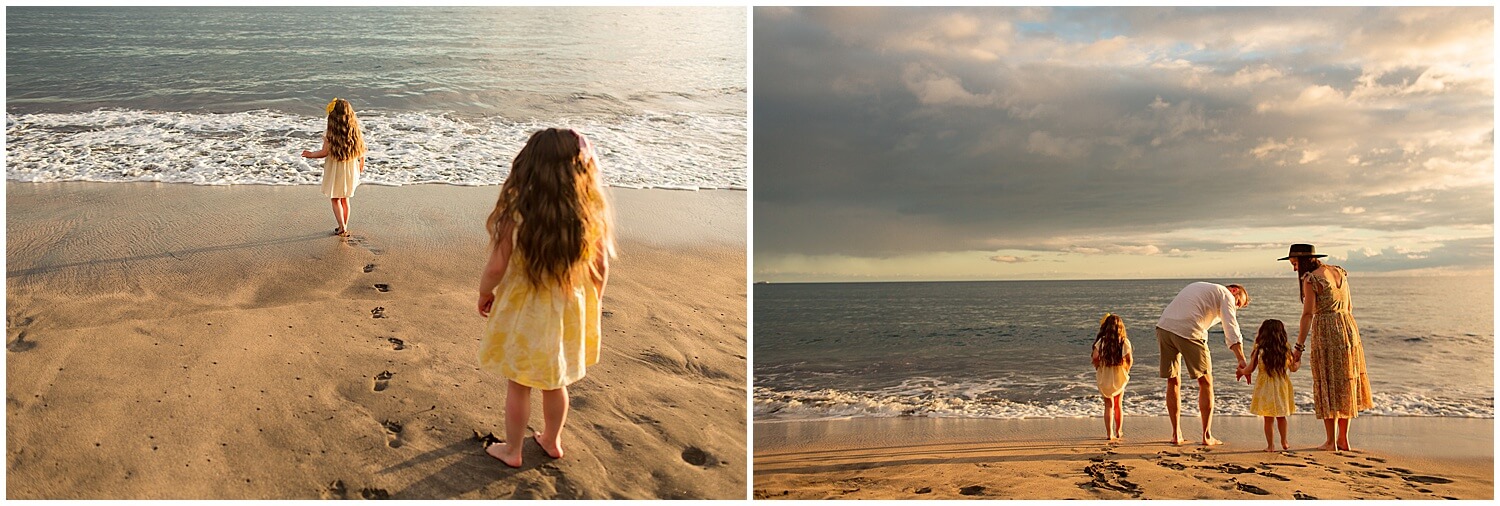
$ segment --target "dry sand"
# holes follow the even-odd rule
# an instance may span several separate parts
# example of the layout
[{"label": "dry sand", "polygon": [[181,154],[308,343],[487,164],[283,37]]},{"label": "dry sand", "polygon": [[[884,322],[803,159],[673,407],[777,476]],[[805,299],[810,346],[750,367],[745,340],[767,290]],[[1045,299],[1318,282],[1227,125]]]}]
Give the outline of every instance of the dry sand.
[{"label": "dry sand", "polygon": [[1102,419],[998,420],[914,418],[755,423],[754,492],[755,499],[1278,499],[1493,499],[1493,419],[1362,417],[1354,421],[1355,452],[1323,452],[1310,450],[1323,442],[1322,422],[1306,415],[1289,419],[1292,451],[1266,453],[1260,418],[1222,417],[1215,419],[1215,433],[1228,444],[1212,447],[1190,444],[1175,447],[1165,442],[1169,426],[1165,417],[1127,417],[1125,443],[1107,444],[1103,439]]},{"label": "dry sand", "polygon": [[[529,441],[522,470],[512,470],[484,454],[475,433],[503,435],[504,379],[477,370],[475,357],[482,321],[474,307],[486,241],[481,223],[495,200],[496,187],[362,187],[351,201],[353,241],[332,238],[333,214],[316,187],[199,187],[177,184],[7,183],[7,498],[74,498],[167,498],[268,499],[336,497],[444,498],[744,498],[746,493],[746,343],[745,192],[726,191],[614,190],[621,249],[606,296],[602,361],[572,387],[565,459],[551,460]],[[533,428],[541,425],[539,400],[533,400]]]}]

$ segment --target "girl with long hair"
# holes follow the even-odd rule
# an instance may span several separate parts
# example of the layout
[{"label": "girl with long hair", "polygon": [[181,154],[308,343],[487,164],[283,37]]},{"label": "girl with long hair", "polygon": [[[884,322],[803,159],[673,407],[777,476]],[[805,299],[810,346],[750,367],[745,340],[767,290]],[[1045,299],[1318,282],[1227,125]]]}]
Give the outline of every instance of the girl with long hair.
[{"label": "girl with long hair", "polygon": [[1097,384],[1104,401],[1104,414],[1107,440],[1117,441],[1123,438],[1123,395],[1125,387],[1129,380],[1129,370],[1133,362],[1132,350],[1123,320],[1117,315],[1107,313],[1100,321],[1100,326],[1092,348],[1091,361],[1097,372]]},{"label": "girl with long hair", "polygon": [[584,377],[587,367],[599,361],[601,301],[614,252],[609,211],[597,163],[586,137],[572,130],[550,128],[533,134],[513,161],[510,174],[502,185],[496,205],[485,222],[489,237],[489,259],[479,282],[478,311],[487,321],[479,352],[480,367],[507,378],[504,442],[487,446],[486,452],[511,467],[520,467],[532,389],[541,390],[544,429],[533,436],[548,457],[563,457],[562,431],[569,407],[566,386]]},{"label": "girl with long hair", "polygon": [[334,98],[327,106],[327,123],[321,149],[315,152],[304,150],[301,155],[306,158],[325,158],[322,179],[322,193],[331,199],[332,207],[337,226],[333,234],[348,237],[349,201],[359,183],[359,174],[364,172],[366,149],[359,122],[350,103],[346,99]]},{"label": "girl with long hair", "polygon": [[1255,337],[1254,348],[1244,369],[1238,373],[1249,376],[1259,368],[1260,374],[1255,377],[1250,408],[1251,413],[1264,418],[1264,429],[1267,445],[1264,451],[1275,451],[1273,440],[1273,425],[1279,429],[1282,450],[1290,449],[1287,437],[1287,418],[1295,409],[1292,384],[1288,373],[1298,371],[1300,358],[1292,354],[1288,346],[1288,336],[1283,323],[1275,319],[1266,319],[1260,326]]}]

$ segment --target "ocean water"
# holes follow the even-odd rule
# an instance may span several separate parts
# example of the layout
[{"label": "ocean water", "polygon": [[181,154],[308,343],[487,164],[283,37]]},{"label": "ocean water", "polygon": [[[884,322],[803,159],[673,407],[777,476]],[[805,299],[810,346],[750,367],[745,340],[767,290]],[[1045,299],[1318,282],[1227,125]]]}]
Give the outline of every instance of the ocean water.
[{"label": "ocean water", "polygon": [[[791,284],[754,285],[754,416],[757,421],[902,416],[1004,418],[1103,416],[1089,355],[1100,317],[1107,311],[1122,315],[1136,356],[1124,402],[1127,415],[1165,415],[1164,381],[1158,377],[1160,355],[1154,336],[1155,323],[1165,305],[1191,280],[1071,281]],[[1363,415],[1493,418],[1493,281],[1487,277],[1361,277],[1357,272],[1350,278],[1354,315],[1360,327],[1376,406]],[[1261,321],[1280,318],[1294,333],[1301,313],[1294,279],[1208,280],[1246,285],[1253,303],[1238,313],[1247,354]],[[1251,386],[1234,380],[1235,361],[1217,324],[1209,335],[1218,414],[1247,417]],[[1299,412],[1311,413],[1311,373],[1305,367],[1292,375]],[[1196,383],[1184,384],[1183,413],[1196,414]]]},{"label": "ocean water", "polygon": [[602,162],[607,183],[618,187],[746,189],[746,17],[744,8],[300,7],[11,7],[6,10],[7,181],[147,181],[201,184],[318,184],[322,162],[301,159],[302,149],[317,149],[324,124],[324,106],[333,96],[350,100],[362,122],[369,150],[365,183],[392,185],[427,183],[485,185],[502,183],[512,158],[532,131],[551,126],[575,127],[589,135]]}]

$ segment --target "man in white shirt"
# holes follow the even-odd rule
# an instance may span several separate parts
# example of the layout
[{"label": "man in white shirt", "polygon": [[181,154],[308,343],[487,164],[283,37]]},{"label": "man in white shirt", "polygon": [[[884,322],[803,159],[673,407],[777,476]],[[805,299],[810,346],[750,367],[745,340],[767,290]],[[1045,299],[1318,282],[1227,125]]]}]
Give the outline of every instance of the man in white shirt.
[{"label": "man in white shirt", "polygon": [[1236,316],[1237,309],[1248,306],[1250,299],[1244,287],[1233,283],[1227,286],[1204,282],[1195,282],[1182,289],[1165,309],[1156,326],[1156,333],[1161,353],[1160,376],[1167,379],[1166,401],[1173,430],[1172,444],[1181,444],[1187,442],[1182,438],[1179,422],[1181,387],[1179,376],[1179,355],[1186,367],[1186,373],[1198,382],[1200,415],[1202,423],[1202,445],[1217,445],[1223,443],[1211,435],[1211,425],[1214,400],[1209,349],[1207,343],[1207,331],[1214,325],[1222,322],[1226,344],[1239,361],[1237,369],[1245,367],[1246,361],[1241,345],[1242,338]]}]

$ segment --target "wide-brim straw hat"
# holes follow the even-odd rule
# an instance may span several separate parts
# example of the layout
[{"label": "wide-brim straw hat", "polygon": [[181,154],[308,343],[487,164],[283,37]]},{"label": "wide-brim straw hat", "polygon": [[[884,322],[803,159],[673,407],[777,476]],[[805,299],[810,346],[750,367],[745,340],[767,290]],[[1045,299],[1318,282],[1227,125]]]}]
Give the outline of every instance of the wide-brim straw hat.
[{"label": "wide-brim straw hat", "polygon": [[1281,258],[1277,260],[1287,260],[1291,258],[1321,258],[1328,255],[1316,254],[1314,245],[1308,244],[1292,244],[1289,249],[1289,253],[1287,257]]}]

